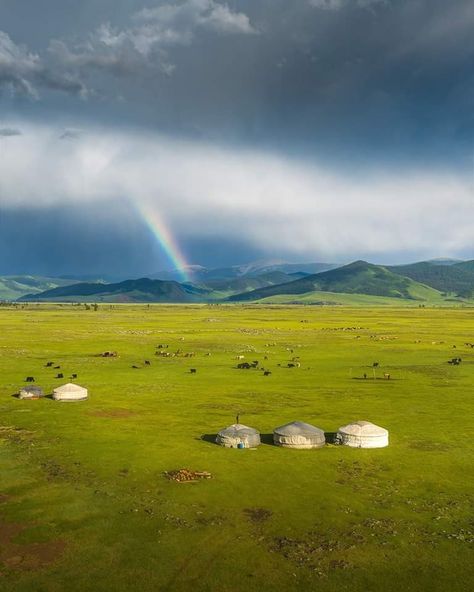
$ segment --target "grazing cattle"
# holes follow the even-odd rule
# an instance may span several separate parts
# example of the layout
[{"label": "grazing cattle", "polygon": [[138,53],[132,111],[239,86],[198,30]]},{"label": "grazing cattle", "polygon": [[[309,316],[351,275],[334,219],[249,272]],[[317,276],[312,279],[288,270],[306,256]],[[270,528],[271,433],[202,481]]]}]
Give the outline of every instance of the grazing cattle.
[{"label": "grazing cattle", "polygon": [[151,362],[147,360],[145,360],[144,363],[145,365],[150,366],[151,364]]},{"label": "grazing cattle", "polygon": [[35,382],[35,381],[34,377],[30,376],[26,377],[25,381],[28,382]]},{"label": "grazing cattle", "polygon": [[54,362],[47,362],[45,366],[46,367],[48,368],[53,366]]},{"label": "grazing cattle", "polygon": [[462,361],[462,359],[460,358],[454,358],[450,360],[449,359],[448,364],[455,365],[459,365]]},{"label": "grazing cattle", "polygon": [[239,369],[249,369],[251,368],[251,364],[248,363],[248,362],[244,362],[237,365],[238,370]]},{"label": "grazing cattle", "polygon": [[54,365],[54,369],[59,369],[62,367],[59,365],[55,366]]},{"label": "grazing cattle", "polygon": [[367,375],[365,372],[363,375],[364,380],[365,379],[367,379]]},{"label": "grazing cattle", "polygon": [[117,357],[117,352],[113,351],[105,351],[99,355],[102,357]]},{"label": "grazing cattle", "polygon": [[384,373],[384,379],[385,379],[389,380],[391,376],[389,373]]},{"label": "grazing cattle", "polygon": [[265,371],[264,372],[264,376],[268,376],[271,375],[271,371],[267,371],[269,370]]},{"label": "grazing cattle", "polygon": [[191,374],[195,374],[197,373],[197,369],[195,368],[191,368],[190,371]]},{"label": "grazing cattle", "polygon": [[58,373],[56,376],[57,379],[60,379],[64,377],[63,374],[64,373]]},{"label": "grazing cattle", "polygon": [[77,378],[77,374],[75,373],[71,375],[71,379],[76,379]]},{"label": "grazing cattle", "polygon": [[157,349],[161,349],[168,348],[169,346],[165,344],[159,344],[158,346],[157,344]]},{"label": "grazing cattle", "polygon": [[139,366],[135,365],[132,365],[131,368],[134,369],[139,369]]},{"label": "grazing cattle", "polygon": [[237,360],[242,360],[246,357],[244,355],[240,355],[235,358]]},{"label": "grazing cattle", "polygon": [[372,366],[374,367],[374,368],[379,366],[379,363],[378,362],[374,362]]},{"label": "grazing cattle", "polygon": [[296,365],[292,363],[288,363],[287,366],[289,368],[294,368],[295,366]]}]

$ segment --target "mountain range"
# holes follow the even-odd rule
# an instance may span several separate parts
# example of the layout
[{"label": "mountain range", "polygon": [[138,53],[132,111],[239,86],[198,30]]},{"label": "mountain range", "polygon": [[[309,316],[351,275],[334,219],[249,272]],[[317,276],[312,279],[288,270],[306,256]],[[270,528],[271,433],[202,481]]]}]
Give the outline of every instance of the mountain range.
[{"label": "mountain range", "polygon": [[[17,300],[21,302],[41,301],[72,302],[149,302],[168,303],[223,302],[328,303],[349,303],[357,300],[381,304],[401,302],[412,303],[474,302],[474,261],[461,261],[442,259],[395,266],[382,266],[359,260],[343,266],[322,263],[296,264],[281,262],[258,262],[250,265],[213,269],[195,266],[193,271],[187,270],[187,275],[193,280],[185,283],[170,279],[143,278],[107,283],[102,280],[75,283],[72,279],[56,278],[36,278],[30,275],[23,285],[20,276],[16,277],[14,287],[11,278],[0,278],[0,297],[6,300]],[[11,296],[2,296],[2,286],[9,287]],[[311,273],[311,268],[319,271]]]}]

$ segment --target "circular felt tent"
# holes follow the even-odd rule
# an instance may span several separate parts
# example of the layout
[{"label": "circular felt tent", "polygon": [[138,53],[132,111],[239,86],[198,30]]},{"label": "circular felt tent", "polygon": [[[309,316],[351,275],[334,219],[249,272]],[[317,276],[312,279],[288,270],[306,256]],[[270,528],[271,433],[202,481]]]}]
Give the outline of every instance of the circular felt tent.
[{"label": "circular felt tent", "polygon": [[37,399],[44,396],[43,388],[36,386],[26,386],[21,388],[18,395],[18,399]]},{"label": "circular felt tent", "polygon": [[340,428],[337,433],[342,444],[352,447],[361,448],[379,448],[388,446],[389,440],[389,432],[385,429],[367,421],[356,421]]},{"label": "circular felt tent", "polygon": [[279,446],[300,449],[311,449],[323,447],[325,444],[325,436],[324,431],[312,425],[299,421],[295,421],[275,428],[273,435],[274,444]]},{"label": "circular felt tent", "polygon": [[260,435],[258,431],[252,428],[239,423],[230,426],[222,430],[217,434],[216,443],[222,446],[232,448],[252,448],[257,447],[260,443]]},{"label": "circular felt tent", "polygon": [[77,401],[84,400],[88,398],[88,393],[87,389],[76,384],[68,383],[53,390],[53,399],[60,401]]}]

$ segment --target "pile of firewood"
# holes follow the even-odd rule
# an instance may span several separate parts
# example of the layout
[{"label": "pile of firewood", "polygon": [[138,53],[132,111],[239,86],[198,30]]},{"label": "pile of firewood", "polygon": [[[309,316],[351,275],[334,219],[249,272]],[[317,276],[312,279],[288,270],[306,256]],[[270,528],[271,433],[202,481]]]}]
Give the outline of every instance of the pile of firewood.
[{"label": "pile of firewood", "polygon": [[183,468],[178,470],[168,471],[163,474],[167,479],[178,482],[190,482],[197,481],[203,479],[208,479],[212,478],[211,472],[203,471],[194,471],[187,469]]}]

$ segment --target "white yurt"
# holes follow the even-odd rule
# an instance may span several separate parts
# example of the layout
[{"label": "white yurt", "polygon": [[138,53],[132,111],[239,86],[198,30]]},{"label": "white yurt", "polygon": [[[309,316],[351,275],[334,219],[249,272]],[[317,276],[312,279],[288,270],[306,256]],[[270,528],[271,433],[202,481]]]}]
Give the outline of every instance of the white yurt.
[{"label": "white yurt", "polygon": [[279,446],[300,449],[311,449],[323,447],[325,444],[325,436],[324,431],[312,425],[299,421],[295,421],[275,428],[273,435],[274,444]]},{"label": "white yurt", "polygon": [[76,384],[68,383],[53,390],[53,399],[60,401],[77,401],[84,400],[88,398],[88,393],[87,389]]},{"label": "white yurt", "polygon": [[260,443],[260,435],[258,431],[252,428],[239,423],[236,423],[222,430],[217,434],[216,443],[222,446],[232,448],[256,448]]},{"label": "white yurt", "polygon": [[361,448],[380,448],[388,446],[389,440],[389,432],[385,429],[367,421],[356,421],[338,429],[338,436],[342,444],[352,447]]},{"label": "white yurt", "polygon": [[26,386],[21,388],[18,395],[18,399],[37,399],[44,396],[43,388],[36,386]]}]

